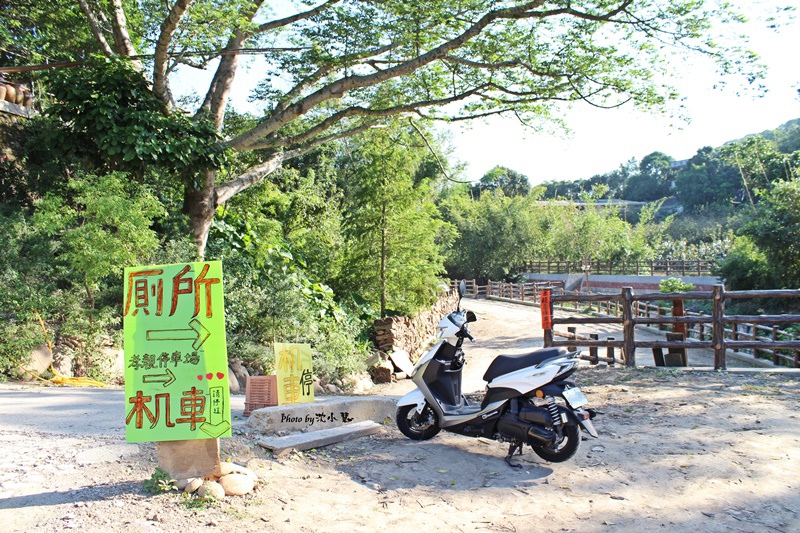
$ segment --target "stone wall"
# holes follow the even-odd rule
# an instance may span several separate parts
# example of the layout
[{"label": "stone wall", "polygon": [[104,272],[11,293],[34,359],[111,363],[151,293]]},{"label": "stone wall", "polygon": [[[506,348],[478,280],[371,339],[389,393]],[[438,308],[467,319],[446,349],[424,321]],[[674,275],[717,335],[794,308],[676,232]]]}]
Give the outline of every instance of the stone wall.
[{"label": "stone wall", "polygon": [[456,309],[459,297],[457,291],[450,290],[428,309],[413,317],[394,316],[376,320],[374,324],[374,343],[379,351],[385,353],[404,351],[414,357],[422,350],[437,333],[436,326],[444,316]]},{"label": "stone wall", "polygon": [[0,102],[0,156],[11,161],[16,160],[21,150],[22,132],[22,128],[20,124],[20,117],[16,114],[8,112],[6,108],[12,105],[5,102]]}]

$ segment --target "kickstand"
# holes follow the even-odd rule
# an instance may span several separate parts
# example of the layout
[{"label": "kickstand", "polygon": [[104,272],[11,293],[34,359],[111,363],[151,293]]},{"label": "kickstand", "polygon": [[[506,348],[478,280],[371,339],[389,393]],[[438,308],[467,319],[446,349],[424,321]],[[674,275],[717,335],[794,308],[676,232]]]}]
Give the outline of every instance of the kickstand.
[{"label": "kickstand", "polygon": [[523,444],[519,442],[514,442],[510,444],[507,456],[505,457],[505,461],[510,467],[515,468],[522,468],[522,465],[512,463],[511,461],[514,454],[517,450],[519,455],[523,454],[522,453]]}]

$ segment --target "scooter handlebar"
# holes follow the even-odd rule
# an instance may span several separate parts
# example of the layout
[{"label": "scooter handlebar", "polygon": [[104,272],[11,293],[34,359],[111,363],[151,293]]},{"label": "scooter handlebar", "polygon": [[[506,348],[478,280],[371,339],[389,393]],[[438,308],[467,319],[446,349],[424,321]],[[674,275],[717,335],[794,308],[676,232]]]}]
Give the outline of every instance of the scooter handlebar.
[{"label": "scooter handlebar", "polygon": [[475,342],[475,338],[470,334],[466,327],[462,327],[458,335],[468,339],[473,342]]}]

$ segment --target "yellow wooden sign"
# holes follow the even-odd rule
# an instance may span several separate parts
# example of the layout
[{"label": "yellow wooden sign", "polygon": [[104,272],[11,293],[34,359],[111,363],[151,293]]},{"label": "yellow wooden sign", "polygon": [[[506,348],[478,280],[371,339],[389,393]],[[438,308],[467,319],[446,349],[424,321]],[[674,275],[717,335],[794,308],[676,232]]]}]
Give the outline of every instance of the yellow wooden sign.
[{"label": "yellow wooden sign", "polygon": [[312,357],[310,344],[274,343],[274,351],[277,370],[278,401],[279,405],[293,404],[314,401],[314,385],[312,373]]}]

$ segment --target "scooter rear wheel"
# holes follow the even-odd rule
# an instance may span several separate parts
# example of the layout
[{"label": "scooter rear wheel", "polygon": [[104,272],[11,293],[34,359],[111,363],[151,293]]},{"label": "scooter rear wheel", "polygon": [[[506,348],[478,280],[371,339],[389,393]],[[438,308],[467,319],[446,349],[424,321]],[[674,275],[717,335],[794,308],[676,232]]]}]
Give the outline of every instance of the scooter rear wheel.
[{"label": "scooter rear wheel", "polygon": [[540,457],[550,462],[563,462],[571,458],[577,451],[581,440],[580,429],[575,425],[568,425],[564,427],[564,439],[556,446],[552,448],[546,447],[533,447],[533,451]]},{"label": "scooter rear wheel", "polygon": [[396,414],[396,421],[399,430],[407,437],[414,440],[427,440],[439,433],[440,429],[437,416],[429,404],[426,403],[422,413],[418,413],[415,405],[406,405],[398,408]]}]

